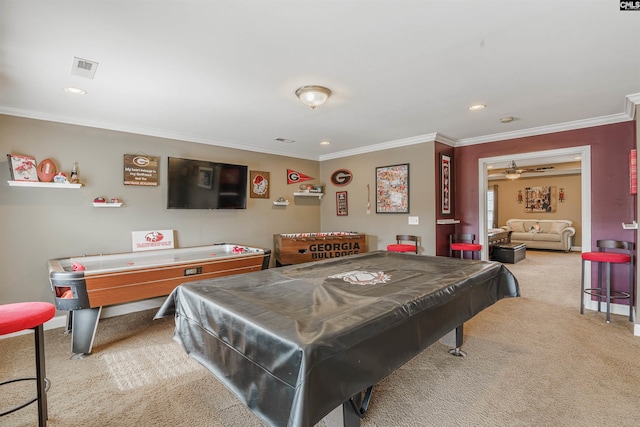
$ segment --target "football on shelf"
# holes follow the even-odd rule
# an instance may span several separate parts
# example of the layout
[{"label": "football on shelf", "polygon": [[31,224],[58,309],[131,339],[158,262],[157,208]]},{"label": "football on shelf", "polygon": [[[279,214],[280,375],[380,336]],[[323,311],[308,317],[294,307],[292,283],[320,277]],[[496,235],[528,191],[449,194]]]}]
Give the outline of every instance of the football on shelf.
[{"label": "football on shelf", "polygon": [[39,181],[44,182],[52,182],[57,172],[57,168],[55,164],[52,160],[47,158],[47,159],[41,161],[37,166],[37,173]]},{"label": "football on shelf", "polygon": [[99,197],[95,198],[93,202],[96,203],[105,203],[106,201],[106,199],[102,197]]}]

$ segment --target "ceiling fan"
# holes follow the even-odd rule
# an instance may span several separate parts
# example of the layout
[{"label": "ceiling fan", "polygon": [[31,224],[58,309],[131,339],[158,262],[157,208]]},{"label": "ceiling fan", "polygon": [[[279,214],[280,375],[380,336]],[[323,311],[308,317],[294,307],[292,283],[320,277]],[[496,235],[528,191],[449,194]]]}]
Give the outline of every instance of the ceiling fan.
[{"label": "ceiling fan", "polygon": [[531,169],[524,169],[520,168],[516,165],[515,161],[512,160],[508,168],[507,168],[499,175],[504,175],[508,179],[514,180],[520,178],[521,174],[525,173],[538,172],[545,172],[549,170],[553,170],[555,168],[552,166],[539,167]]}]

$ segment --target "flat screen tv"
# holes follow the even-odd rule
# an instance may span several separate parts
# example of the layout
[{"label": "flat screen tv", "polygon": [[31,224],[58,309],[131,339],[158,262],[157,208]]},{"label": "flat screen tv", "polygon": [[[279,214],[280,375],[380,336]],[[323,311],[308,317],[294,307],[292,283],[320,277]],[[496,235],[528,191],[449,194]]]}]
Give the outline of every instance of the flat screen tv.
[{"label": "flat screen tv", "polygon": [[167,208],[172,209],[246,209],[247,189],[247,166],[207,161],[168,157],[168,197]]}]

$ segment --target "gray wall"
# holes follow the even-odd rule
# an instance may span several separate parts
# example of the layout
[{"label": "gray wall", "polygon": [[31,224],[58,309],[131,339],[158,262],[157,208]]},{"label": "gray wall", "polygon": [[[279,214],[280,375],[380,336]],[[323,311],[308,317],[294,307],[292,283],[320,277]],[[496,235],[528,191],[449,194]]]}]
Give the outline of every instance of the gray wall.
[{"label": "gray wall", "polygon": [[[314,177],[320,177],[319,162],[206,145],[9,116],[0,115],[0,154],[12,153],[36,156],[37,162],[51,157],[61,171],[70,172],[73,162],[77,162],[80,180],[85,185],[78,190],[64,189],[8,187],[9,168],[4,155],[0,162],[0,239],[3,243],[3,255],[0,259],[0,303],[37,300],[52,301],[46,265],[48,259],[95,253],[131,252],[131,232],[141,230],[176,229],[176,243],[181,247],[203,245],[221,241],[272,248],[273,234],[320,231],[320,202],[316,199],[294,199],[292,194],[298,186],[286,184],[286,169],[290,168]],[[271,172],[270,199],[248,199],[247,210],[166,210],[166,172],[168,156],[220,161],[248,165],[249,169]],[[159,187],[124,186],[123,181],[123,154],[143,154],[161,157]],[[120,198],[124,203],[122,208],[97,209],[92,206],[93,199],[98,196]],[[290,199],[291,205],[284,207],[273,206],[273,201],[281,196]]]},{"label": "gray wall", "polygon": [[[419,236],[421,244],[420,254],[435,255],[435,203],[436,197],[434,179],[435,175],[434,142],[425,143],[324,161],[320,163],[321,176],[326,186],[326,194],[321,206],[322,231],[355,231],[367,234],[369,250],[385,249],[388,244],[395,243],[395,234],[411,234]],[[410,206],[410,214],[376,214],[375,167],[409,163],[410,180],[409,184]],[[333,172],[343,168],[352,171],[353,181],[346,186],[336,186],[331,184],[330,177]],[[347,191],[349,208],[347,216],[336,216],[336,191]],[[367,215],[367,184],[370,184],[371,213]],[[408,225],[408,216],[419,216],[419,225]]]}]

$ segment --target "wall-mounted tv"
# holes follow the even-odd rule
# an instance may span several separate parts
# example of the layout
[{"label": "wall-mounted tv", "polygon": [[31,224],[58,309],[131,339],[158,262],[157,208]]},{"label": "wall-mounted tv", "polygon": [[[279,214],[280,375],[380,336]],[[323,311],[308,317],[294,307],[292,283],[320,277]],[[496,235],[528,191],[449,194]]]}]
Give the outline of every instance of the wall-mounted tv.
[{"label": "wall-mounted tv", "polygon": [[246,209],[247,189],[247,166],[207,161],[168,157],[168,195],[167,208],[172,209]]}]

